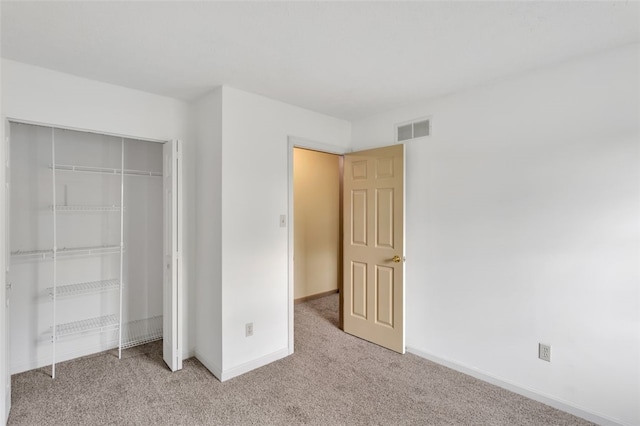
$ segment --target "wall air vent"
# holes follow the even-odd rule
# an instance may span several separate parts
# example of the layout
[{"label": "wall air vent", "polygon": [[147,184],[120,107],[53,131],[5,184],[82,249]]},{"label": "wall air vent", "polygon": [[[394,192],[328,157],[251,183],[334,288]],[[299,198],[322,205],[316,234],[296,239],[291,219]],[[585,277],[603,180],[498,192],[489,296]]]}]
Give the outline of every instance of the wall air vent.
[{"label": "wall air vent", "polygon": [[431,135],[431,118],[422,118],[396,125],[396,142],[403,142],[419,138],[426,137]]}]

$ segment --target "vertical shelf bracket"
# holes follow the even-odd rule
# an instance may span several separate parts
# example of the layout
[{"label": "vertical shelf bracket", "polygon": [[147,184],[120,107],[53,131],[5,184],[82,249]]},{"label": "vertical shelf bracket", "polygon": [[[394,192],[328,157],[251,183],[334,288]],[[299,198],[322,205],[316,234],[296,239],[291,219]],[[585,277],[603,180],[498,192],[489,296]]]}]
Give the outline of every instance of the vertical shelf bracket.
[{"label": "vertical shelf bracket", "polygon": [[118,358],[121,359],[122,353],[122,336],[123,304],[123,272],[124,250],[124,187],[125,165],[124,160],[125,156],[124,151],[124,138],[121,138],[121,180],[120,203],[120,275],[119,279],[120,283],[119,290],[119,320],[118,327],[119,331],[118,342]]},{"label": "vertical shelf bracket", "polygon": [[[52,322],[52,363],[51,376],[55,380],[56,354],[57,326],[56,322],[57,288],[56,290],[57,282],[57,217],[56,210],[53,208],[53,254],[53,279],[52,283],[53,287],[52,314],[53,315]],[[51,127],[52,166],[52,205],[56,205],[56,170],[55,166],[56,162],[55,153],[55,129]]]}]

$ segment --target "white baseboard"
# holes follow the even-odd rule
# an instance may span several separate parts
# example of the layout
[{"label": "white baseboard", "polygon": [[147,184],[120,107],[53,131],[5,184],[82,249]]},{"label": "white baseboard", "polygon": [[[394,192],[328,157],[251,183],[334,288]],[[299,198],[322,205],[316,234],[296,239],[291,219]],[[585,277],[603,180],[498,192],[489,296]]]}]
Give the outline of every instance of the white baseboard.
[{"label": "white baseboard", "polygon": [[222,371],[221,367],[219,366],[207,357],[203,355],[196,350],[195,349],[194,354],[195,358],[199,361],[217,378],[221,381]]},{"label": "white baseboard", "polygon": [[289,355],[289,351],[287,347],[259,358],[240,365],[231,369],[223,371],[219,379],[223,382],[258,368],[285,357]]},{"label": "white baseboard", "polygon": [[411,347],[406,347],[406,351],[418,356],[492,384],[563,411],[574,415],[603,426],[633,426],[574,405],[570,403],[522,386],[504,379],[497,377],[476,368],[467,366],[454,360],[445,359]]}]

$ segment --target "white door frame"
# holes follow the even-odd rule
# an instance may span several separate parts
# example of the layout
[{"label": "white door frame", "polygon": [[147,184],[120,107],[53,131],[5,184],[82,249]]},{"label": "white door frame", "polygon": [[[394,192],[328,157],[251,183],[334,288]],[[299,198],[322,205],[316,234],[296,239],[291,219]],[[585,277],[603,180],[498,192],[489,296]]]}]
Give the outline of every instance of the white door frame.
[{"label": "white door frame", "polygon": [[11,401],[10,389],[5,384],[10,383],[9,360],[9,332],[7,322],[8,313],[7,308],[7,293],[6,271],[8,255],[7,250],[8,247],[7,230],[8,206],[6,202],[7,198],[6,183],[6,179],[8,160],[7,156],[9,147],[8,142],[8,121],[6,117],[2,116],[0,125],[2,129],[2,143],[0,143],[0,206],[0,255],[0,363],[0,422],[6,423],[8,419]]},{"label": "white door frame", "polygon": [[[163,302],[163,337],[169,335],[163,341],[163,359],[172,372],[183,368],[182,352],[182,302],[183,298],[182,285],[182,272],[183,268],[182,255],[182,243],[183,231],[182,224],[183,210],[182,206],[183,188],[182,144],[180,140],[170,140],[163,145],[163,203],[164,207],[163,234]],[[165,198],[166,190],[171,192],[170,198]]]},{"label": "white door frame", "polygon": [[329,144],[322,143],[299,137],[288,135],[288,211],[287,215],[289,219],[288,224],[288,327],[288,355],[294,354],[294,248],[294,189],[293,160],[294,148],[299,148],[308,149],[331,154],[342,155],[346,154],[352,151],[350,148],[346,148]]}]

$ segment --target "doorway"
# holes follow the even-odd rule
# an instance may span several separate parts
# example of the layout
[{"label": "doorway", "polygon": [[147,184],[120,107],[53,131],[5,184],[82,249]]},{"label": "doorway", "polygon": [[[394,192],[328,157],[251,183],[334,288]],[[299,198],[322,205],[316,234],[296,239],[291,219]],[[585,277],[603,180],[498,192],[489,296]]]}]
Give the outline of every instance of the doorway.
[{"label": "doorway", "polygon": [[[297,148],[338,155],[340,159],[339,198],[342,202],[339,209],[340,227],[338,266],[341,272],[338,280],[339,296],[339,327],[350,334],[400,353],[405,353],[404,276],[405,231],[404,224],[404,148],[402,144],[356,152],[347,152],[338,148],[290,137],[289,142],[289,264],[288,268],[289,284],[289,328],[288,351],[291,355],[294,350],[294,305],[296,280],[303,273],[296,274],[296,269],[305,268],[296,257],[296,218],[299,213],[295,211],[294,159]],[[350,222],[344,224],[345,230],[341,227],[343,220]],[[350,322],[344,320],[348,314]],[[344,264],[351,265],[345,270]]]},{"label": "doorway", "polygon": [[[306,298],[339,292],[341,299],[342,269],[342,157],[347,151],[345,148],[324,144],[301,138],[289,136],[288,143],[289,196],[288,216],[290,220],[288,231],[289,249],[288,278],[288,353],[292,354],[294,350],[294,305],[297,300],[302,302]],[[313,199],[313,192],[306,197],[311,199],[306,207],[295,208],[296,186],[299,197],[305,197],[305,192],[317,190],[308,186],[321,180],[321,202]],[[297,181],[293,171],[297,152],[298,165],[306,167],[307,173]],[[295,256],[296,242],[304,251],[303,255],[312,254],[303,262],[299,256]],[[321,277],[313,276],[314,272],[321,270],[324,262],[328,262],[330,268],[321,271]],[[321,235],[320,242],[310,240],[316,235]],[[328,218],[318,214],[329,210]],[[313,229],[313,223],[320,221],[318,229]],[[318,234],[322,230],[334,235]],[[298,225],[302,225],[300,232],[296,232]]]}]

